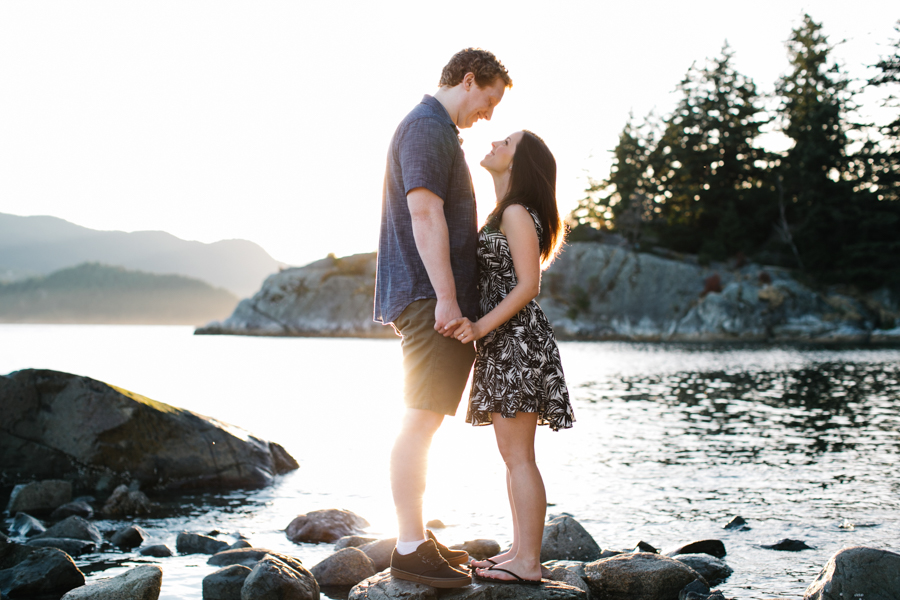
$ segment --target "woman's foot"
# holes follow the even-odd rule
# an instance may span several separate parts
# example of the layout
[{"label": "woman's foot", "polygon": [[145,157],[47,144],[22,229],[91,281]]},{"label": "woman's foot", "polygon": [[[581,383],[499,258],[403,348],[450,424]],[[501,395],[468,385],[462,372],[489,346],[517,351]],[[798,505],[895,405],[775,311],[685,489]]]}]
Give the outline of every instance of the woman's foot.
[{"label": "woman's foot", "polygon": [[527,582],[539,582],[542,577],[542,571],[540,563],[536,563],[530,565],[520,560],[513,559],[500,563],[494,569],[476,567],[475,573],[481,578],[503,581],[510,581],[515,582],[523,580]]},{"label": "woman's foot", "polygon": [[508,551],[494,556],[490,558],[481,560],[473,560],[468,563],[471,569],[487,569],[512,559],[516,555],[510,549]]}]

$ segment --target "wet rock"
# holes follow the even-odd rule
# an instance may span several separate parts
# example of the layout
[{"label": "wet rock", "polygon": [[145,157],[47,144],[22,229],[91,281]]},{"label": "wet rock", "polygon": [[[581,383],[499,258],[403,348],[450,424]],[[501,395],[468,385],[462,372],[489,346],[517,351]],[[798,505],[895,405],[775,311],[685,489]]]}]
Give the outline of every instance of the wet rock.
[{"label": "wet rock", "polygon": [[77,516],[71,516],[48,528],[45,532],[35,536],[36,539],[45,538],[67,538],[90,541],[95,543],[98,547],[103,543],[103,539],[98,529],[92,524],[81,517]]},{"label": "wet rock", "polygon": [[592,561],[599,558],[601,551],[600,547],[585,529],[572,516],[562,515],[547,522],[543,529],[540,559],[542,563],[549,560],[565,560]]},{"label": "wet rock", "polygon": [[5,541],[0,541],[0,591],[12,598],[23,597],[60,596],[71,589],[84,585],[84,577],[69,555],[62,551],[54,548],[37,548]]},{"label": "wet rock", "polygon": [[338,550],[349,547],[358,547],[378,540],[373,538],[355,535],[345,536],[339,539],[335,544],[335,550]]},{"label": "wet rock", "polygon": [[699,579],[705,584],[701,576],[686,565],[674,559],[651,553],[632,553],[595,561],[585,565],[585,575],[591,592],[594,597],[606,600],[663,600],[675,598],[682,589],[695,580]]},{"label": "wet rock", "polygon": [[293,519],[286,529],[286,535],[292,542],[309,542],[313,543],[328,542],[333,542],[345,536],[362,533],[362,528],[368,527],[369,523],[363,518],[350,511],[335,509],[326,509],[299,515]]},{"label": "wet rock", "polygon": [[550,573],[557,568],[563,568],[571,572],[584,580],[585,574],[585,562],[581,561],[559,560],[553,560],[542,563],[542,566],[547,568]]},{"label": "wet rock", "polygon": [[762,548],[781,551],[799,551],[807,549],[815,549],[808,545],[804,541],[785,538],[771,545],[761,545]]},{"label": "wet rock", "polygon": [[202,600],[241,600],[241,593],[243,585],[247,577],[251,572],[250,568],[244,565],[234,564],[220,569],[205,577],[202,581]]},{"label": "wet rock", "polygon": [[251,543],[244,539],[239,539],[229,546],[230,550],[236,549],[251,548],[253,547]]},{"label": "wet rock", "polygon": [[633,552],[645,552],[657,554],[659,553],[659,550],[654,547],[650,544],[643,541],[639,541],[633,550]]},{"label": "wet rock", "polygon": [[359,547],[373,562],[377,571],[381,571],[389,567],[391,555],[396,545],[397,538],[388,538],[365,544]]},{"label": "wet rock", "polygon": [[294,557],[267,549],[263,548],[244,548],[242,549],[225,550],[214,555],[208,559],[207,564],[215,566],[226,566],[234,564],[240,564],[252,568],[261,560],[267,556],[272,556],[283,562],[296,570],[301,571],[305,570],[300,560]]},{"label": "wet rock", "polygon": [[326,558],[310,569],[320,586],[352,586],[376,574],[375,563],[363,552],[357,548],[344,548]]},{"label": "wet rock", "polygon": [[312,574],[301,566],[297,569],[270,555],[259,561],[247,577],[242,587],[241,600],[318,600],[320,595],[319,586]]},{"label": "wet rock", "polygon": [[72,590],[63,596],[62,600],[157,600],[159,596],[163,573],[161,568],[155,565],[144,565],[129,570],[120,575],[83,586]]},{"label": "wet rock", "polygon": [[[17,485],[13,489],[7,508],[10,515],[17,512],[34,513],[49,512],[72,500],[72,484],[68,481],[50,479]],[[2,400],[2,384],[0,384],[0,400]],[[0,438],[7,437],[4,431]],[[0,443],[0,451],[4,444]],[[0,431],[6,428],[0,426]]]},{"label": "wet rock", "polygon": [[26,543],[26,545],[37,547],[47,547],[56,548],[71,556],[79,556],[83,554],[91,553],[97,551],[97,545],[93,542],[79,539],[63,538],[33,538]]},{"label": "wet rock", "polygon": [[435,600],[439,599],[444,600],[587,600],[588,595],[584,590],[555,581],[547,580],[539,586],[491,583],[478,580],[465,587],[438,591],[433,587],[392,578],[389,573],[380,573],[361,582],[352,588],[349,595],[349,600]]},{"label": "wet rock", "polygon": [[140,554],[144,556],[148,556],[160,558],[170,557],[174,555],[171,549],[166,544],[156,544],[144,548],[140,550]]},{"label": "wet rock", "polygon": [[94,513],[93,508],[85,502],[75,501],[65,504],[55,509],[51,514],[51,519],[56,520],[61,520],[74,515],[87,519],[93,518]]},{"label": "wet rock", "polygon": [[852,598],[858,598],[868,600],[895,600],[900,597],[900,554],[884,550],[866,547],[852,547],[841,550],[831,557],[826,565],[807,589],[804,596],[804,600],[846,600]]},{"label": "wet rock", "polygon": [[494,556],[500,553],[501,549],[499,543],[491,539],[484,539],[480,538],[451,546],[452,549],[465,550],[474,560],[483,560]]},{"label": "wet rock", "polygon": [[102,513],[108,517],[138,516],[150,514],[156,506],[144,493],[138,490],[131,490],[124,484],[116,488],[103,506]]},{"label": "wet rock", "polygon": [[722,541],[714,539],[697,541],[684,545],[672,551],[666,553],[666,556],[673,557],[682,554],[706,554],[718,558],[722,558],[726,556],[726,549]]},{"label": "wet rock", "polygon": [[[4,416],[0,423],[0,472],[14,472],[40,479],[72,479],[88,489],[111,489],[119,484],[135,481],[142,485],[170,488],[243,488],[264,486],[272,482],[275,475],[291,468],[288,454],[279,446],[195,413],[164,404],[90,378],[48,370],[25,369],[0,377],[0,403]],[[71,500],[71,491],[67,498],[41,504],[51,510]],[[20,510],[34,514],[29,508],[15,505],[12,512]]]},{"label": "wet rock", "polygon": [[718,600],[718,597],[712,596],[709,586],[699,580],[696,580],[684,587],[678,594],[678,600]]},{"label": "wet rock", "polygon": [[230,544],[205,535],[187,532],[180,532],[176,539],[176,551],[181,554],[215,554],[226,550]]},{"label": "wet rock", "polygon": [[426,528],[435,529],[442,529],[446,527],[446,526],[442,521],[438,519],[434,519],[427,522],[426,524]]},{"label": "wet rock", "polygon": [[43,523],[37,519],[23,512],[19,512],[15,516],[12,527],[12,531],[17,535],[29,537],[42,533],[47,530]]},{"label": "wet rock", "polygon": [[121,528],[114,533],[110,540],[112,544],[121,549],[126,550],[138,547],[148,538],[147,533],[140,526],[134,525],[129,525]]},{"label": "wet rock", "polygon": [[729,577],[734,572],[724,561],[707,554],[683,554],[672,557],[685,564],[701,575],[712,586],[717,585]]},{"label": "wet rock", "polygon": [[549,570],[547,579],[560,582],[570,586],[578,588],[584,591],[589,596],[590,594],[590,590],[584,578],[580,576],[571,570],[561,566],[557,566]]},{"label": "wet rock", "polygon": [[746,520],[739,516],[736,516],[729,521],[723,528],[727,530],[732,530],[747,531],[751,529],[747,524]]}]

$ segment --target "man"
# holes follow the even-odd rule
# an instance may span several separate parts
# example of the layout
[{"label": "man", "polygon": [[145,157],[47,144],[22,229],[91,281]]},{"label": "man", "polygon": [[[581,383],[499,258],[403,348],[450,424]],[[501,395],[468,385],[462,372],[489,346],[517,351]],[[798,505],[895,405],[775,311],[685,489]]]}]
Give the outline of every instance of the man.
[{"label": "man", "polygon": [[491,52],[470,48],[458,52],[443,69],[439,89],[433,97],[428,95],[402,120],[391,141],[385,176],[375,298],[375,321],[393,325],[402,338],[406,411],[391,457],[391,481],[399,528],[398,542],[391,559],[392,576],[438,587],[459,587],[471,583],[471,576],[458,567],[468,561],[468,554],[443,547],[423,525],[422,507],[426,476],[426,461],[431,442],[445,415],[455,415],[475,356],[473,344],[464,345],[442,331],[445,324],[460,316],[477,319],[479,305],[476,262],[477,220],[474,192],[458,132],[482,119],[488,120],[512,82],[504,66]]}]

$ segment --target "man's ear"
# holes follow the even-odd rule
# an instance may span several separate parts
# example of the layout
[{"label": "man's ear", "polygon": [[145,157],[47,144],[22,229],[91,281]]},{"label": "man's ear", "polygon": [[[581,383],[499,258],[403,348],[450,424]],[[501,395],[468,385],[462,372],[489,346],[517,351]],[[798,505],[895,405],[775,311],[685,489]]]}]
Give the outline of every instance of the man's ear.
[{"label": "man's ear", "polygon": [[464,75],[462,82],[466,91],[470,91],[473,85],[477,85],[475,82],[475,76],[473,72],[469,72]]}]

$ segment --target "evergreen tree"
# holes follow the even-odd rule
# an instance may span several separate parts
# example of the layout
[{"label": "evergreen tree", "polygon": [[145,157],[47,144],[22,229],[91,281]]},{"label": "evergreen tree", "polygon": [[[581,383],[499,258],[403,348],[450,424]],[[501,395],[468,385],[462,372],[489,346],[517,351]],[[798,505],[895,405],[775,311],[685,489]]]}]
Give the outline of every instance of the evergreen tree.
[{"label": "evergreen tree", "polygon": [[[880,128],[881,139],[876,142],[870,141],[864,149],[866,177],[870,181],[879,200],[900,201],[900,110],[898,112],[892,122]],[[882,58],[872,67],[880,71],[878,75],[868,81],[868,85],[874,87],[888,87],[892,90],[883,106],[896,109],[900,109],[900,101],[895,90],[900,86],[900,20],[895,27],[898,37],[893,44],[893,54]]]}]

